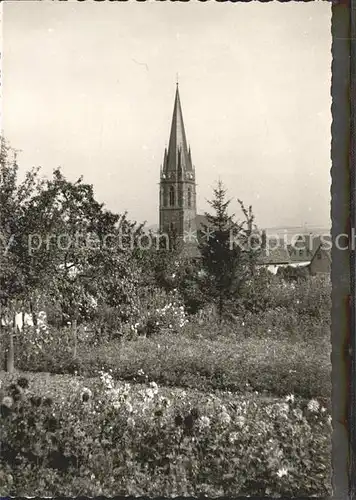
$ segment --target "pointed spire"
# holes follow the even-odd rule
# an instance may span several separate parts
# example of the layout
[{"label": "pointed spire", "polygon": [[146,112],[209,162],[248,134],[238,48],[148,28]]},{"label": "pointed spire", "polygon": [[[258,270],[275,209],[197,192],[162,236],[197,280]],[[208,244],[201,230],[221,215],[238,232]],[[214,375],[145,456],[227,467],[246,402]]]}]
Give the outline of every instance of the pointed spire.
[{"label": "pointed spire", "polygon": [[171,129],[168,150],[167,170],[172,171],[177,171],[178,167],[178,150],[181,150],[180,156],[181,164],[182,171],[192,171],[192,166],[190,157],[188,151],[182,112],[178,84],[177,80],[176,86],[176,90]]}]

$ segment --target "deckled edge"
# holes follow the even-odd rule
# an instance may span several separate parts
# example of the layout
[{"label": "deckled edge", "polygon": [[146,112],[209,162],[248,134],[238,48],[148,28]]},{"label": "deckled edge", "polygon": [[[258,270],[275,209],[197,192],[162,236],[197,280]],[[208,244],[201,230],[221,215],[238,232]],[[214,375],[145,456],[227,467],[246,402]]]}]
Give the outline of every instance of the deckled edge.
[{"label": "deckled edge", "polygon": [[[339,499],[349,498],[349,471],[350,464],[349,447],[350,427],[348,418],[353,411],[350,403],[352,399],[348,398],[348,381],[350,374],[349,350],[351,334],[355,330],[351,328],[351,312],[350,251],[337,249],[334,243],[332,253],[331,279],[332,283],[332,325],[331,329],[332,351],[332,410],[333,426],[332,441],[333,497]],[[332,81],[331,86],[332,102],[331,181],[331,199],[332,239],[333,243],[340,234],[351,234],[350,207],[351,198],[349,161],[350,157],[350,9],[351,3],[337,3],[332,6]],[[354,4],[356,0],[349,0]]]}]

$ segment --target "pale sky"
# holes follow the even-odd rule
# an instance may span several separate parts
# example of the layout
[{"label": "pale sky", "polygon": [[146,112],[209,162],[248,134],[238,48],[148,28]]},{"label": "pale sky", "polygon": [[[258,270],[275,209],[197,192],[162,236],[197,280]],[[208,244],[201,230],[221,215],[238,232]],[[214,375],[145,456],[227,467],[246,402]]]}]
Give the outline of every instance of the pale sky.
[{"label": "pale sky", "polygon": [[239,213],[236,197],[253,206],[258,226],[329,226],[330,213],[331,67],[331,6],[329,2],[217,3],[213,1],[202,3],[192,0],[188,3],[178,2],[11,2],[3,4],[3,132],[13,147],[20,149],[19,160],[21,173],[34,166],[41,166],[43,174],[49,176],[55,167],[61,166],[64,174],[73,181],[82,174],[85,181],[94,185],[97,199],[118,213],[128,212],[130,218],[150,225],[158,222],[158,192],[159,172],[170,129],[177,73],[186,132],[196,170],[198,213],[204,213],[218,177],[224,182],[233,201],[230,210]]}]

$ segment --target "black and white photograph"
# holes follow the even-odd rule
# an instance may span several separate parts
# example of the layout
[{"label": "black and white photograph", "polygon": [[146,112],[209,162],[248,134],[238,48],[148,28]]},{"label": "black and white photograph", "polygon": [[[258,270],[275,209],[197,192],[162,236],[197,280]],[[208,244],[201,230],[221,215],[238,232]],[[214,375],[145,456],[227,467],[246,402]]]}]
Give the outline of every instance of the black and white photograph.
[{"label": "black and white photograph", "polygon": [[148,2],[4,1],[2,5],[0,180],[0,419],[0,493],[2,497],[108,496],[193,497],[330,497],[332,493],[331,314],[331,245],[344,245],[342,237],[331,240],[331,89],[332,67],[331,3],[325,2]]}]

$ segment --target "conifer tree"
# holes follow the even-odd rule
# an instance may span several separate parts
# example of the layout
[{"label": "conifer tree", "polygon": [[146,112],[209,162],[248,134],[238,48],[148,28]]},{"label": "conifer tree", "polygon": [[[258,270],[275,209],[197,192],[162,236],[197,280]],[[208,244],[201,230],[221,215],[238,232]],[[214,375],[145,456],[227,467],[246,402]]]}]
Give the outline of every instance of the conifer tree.
[{"label": "conifer tree", "polygon": [[217,309],[219,320],[221,322],[231,303],[238,298],[242,285],[252,273],[257,256],[257,252],[253,244],[254,232],[252,208],[246,209],[241,201],[239,201],[244,217],[242,222],[235,222],[235,215],[229,215],[228,210],[231,200],[226,199],[226,190],[220,180],[214,191],[214,198],[208,202],[213,210],[213,214],[205,213],[207,224],[203,224],[200,233],[200,242],[199,247],[202,258],[202,266],[205,277],[202,283],[205,294],[210,302],[214,303]]}]

